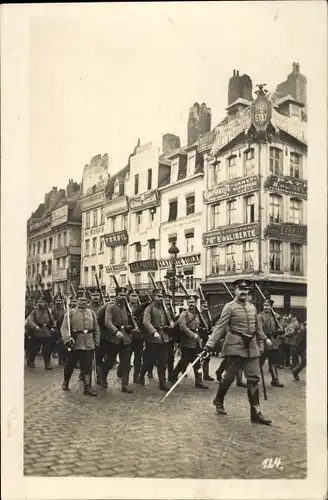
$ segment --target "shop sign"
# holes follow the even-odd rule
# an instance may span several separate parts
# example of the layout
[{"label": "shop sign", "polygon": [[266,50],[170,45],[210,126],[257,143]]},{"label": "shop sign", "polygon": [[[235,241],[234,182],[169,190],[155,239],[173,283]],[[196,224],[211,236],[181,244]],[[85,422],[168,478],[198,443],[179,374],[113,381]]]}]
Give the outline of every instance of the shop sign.
[{"label": "shop sign", "polygon": [[199,217],[196,218],[191,216],[189,216],[173,222],[165,222],[161,224],[161,232],[167,232],[176,230],[181,228],[185,228],[191,226],[195,226],[201,223],[201,218]]},{"label": "shop sign", "polygon": [[227,124],[218,127],[215,131],[215,137],[211,153],[214,155],[221,149],[236,137],[242,133],[247,131],[251,125],[251,117],[250,108],[248,108],[243,111],[239,113],[239,115],[236,119],[232,120]]},{"label": "shop sign", "polygon": [[88,196],[81,200],[81,207],[82,211],[85,211],[90,209],[96,207],[103,205],[106,201],[105,192],[101,191],[92,195]]},{"label": "shop sign", "polygon": [[272,115],[272,124],[282,130],[286,132],[290,135],[294,137],[303,143],[307,144],[307,131],[306,129],[307,123],[300,120],[282,115],[275,110],[273,110]]},{"label": "shop sign", "polygon": [[127,271],[127,267],[126,264],[122,263],[121,264],[111,265],[109,265],[105,266],[107,274],[117,274],[123,271]]},{"label": "shop sign", "polygon": [[267,128],[270,122],[272,115],[272,105],[262,88],[263,86],[259,84],[259,89],[257,98],[255,100],[252,104],[251,109],[252,119],[252,123],[258,133],[263,133]]},{"label": "shop sign", "polygon": [[128,242],[128,234],[126,230],[122,230],[116,232],[104,235],[104,239],[107,247],[113,247],[111,248],[121,245],[126,245]]},{"label": "shop sign", "polygon": [[43,219],[36,222],[34,222],[30,223],[29,228],[29,233],[34,232],[44,228],[45,227],[49,226],[51,223],[51,216],[49,215]]},{"label": "shop sign", "polygon": [[67,279],[67,269],[57,269],[52,272],[52,278],[53,282],[66,281]]},{"label": "shop sign", "polygon": [[104,232],[104,225],[102,225],[100,226],[94,227],[90,229],[85,229],[84,233],[84,237],[89,237],[94,236],[100,234]]},{"label": "shop sign", "polygon": [[134,197],[131,197],[129,200],[130,208],[132,212],[136,212],[156,206],[159,204],[159,199],[158,192],[156,189],[151,191],[146,192]]},{"label": "shop sign", "polygon": [[206,203],[210,203],[215,201],[219,201],[224,199],[241,195],[255,191],[259,189],[259,184],[258,175],[253,175],[255,176],[245,177],[229,182],[220,183],[213,188],[204,192],[203,194],[204,202]]},{"label": "shop sign", "polygon": [[156,259],[148,259],[150,260],[146,260],[136,261],[129,264],[130,268],[131,273],[146,271],[154,271],[158,269],[158,263]]},{"label": "shop sign", "polygon": [[264,233],[264,237],[274,239],[281,241],[287,241],[302,244],[306,244],[307,240],[307,225],[302,225],[290,223],[282,223],[280,224],[270,224],[265,228]]},{"label": "shop sign", "polygon": [[297,196],[304,199],[307,199],[307,193],[308,189],[307,185],[307,181],[299,179],[293,179],[285,177],[279,177],[274,175],[270,175],[266,180],[264,186],[266,190],[272,191],[283,194],[291,196]]},{"label": "shop sign", "polygon": [[307,306],[307,297],[301,296],[291,296],[290,299],[290,303],[291,307],[299,307],[306,308]]},{"label": "shop sign", "polygon": [[66,257],[68,254],[68,247],[66,246],[64,247],[58,248],[53,250],[53,255],[54,259],[63,258],[61,257]]},{"label": "shop sign", "polygon": [[[176,266],[195,265],[199,265],[201,260],[201,255],[202,254],[198,253],[196,254],[192,254],[184,256],[180,256],[176,258],[175,263],[176,261]],[[159,259],[158,262],[159,269],[170,269],[172,266],[172,261],[169,257],[168,259]]]},{"label": "shop sign", "polygon": [[127,197],[125,196],[118,196],[118,197],[111,198],[113,199],[104,207],[104,213],[106,217],[111,217],[111,216],[120,214],[128,211],[128,206]]},{"label": "shop sign", "polygon": [[255,239],[259,237],[259,223],[254,223],[252,224],[244,224],[232,227],[231,226],[207,233],[203,234],[203,245],[207,247],[212,246],[234,244],[244,241],[251,240]]},{"label": "shop sign", "polygon": [[68,220],[68,205],[65,205],[53,211],[51,215],[51,227],[55,227],[62,224],[67,222]]}]

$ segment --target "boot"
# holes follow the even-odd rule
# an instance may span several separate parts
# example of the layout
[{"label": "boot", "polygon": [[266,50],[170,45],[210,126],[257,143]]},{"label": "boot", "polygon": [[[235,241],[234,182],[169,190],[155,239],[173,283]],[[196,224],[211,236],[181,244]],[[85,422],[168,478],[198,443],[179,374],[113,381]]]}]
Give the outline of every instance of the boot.
[{"label": "boot", "polygon": [[222,377],[226,367],[226,362],[224,358],[220,365],[216,371],[216,378],[219,383],[222,379]]},{"label": "boot", "polygon": [[129,375],[128,373],[124,373],[123,375],[122,373],[122,386],[121,391],[124,393],[128,393],[132,394],[134,391],[129,386]]},{"label": "boot", "polygon": [[84,395],[92,396],[96,396],[98,395],[96,391],[92,389],[91,384],[91,374],[88,374],[84,376]]},{"label": "boot", "polygon": [[45,367],[45,370],[53,370],[53,368],[51,364],[51,355],[49,354],[50,355],[46,354],[43,354],[44,363]]},{"label": "boot", "polygon": [[143,366],[142,366],[140,371],[139,380],[140,385],[145,386],[145,377],[146,371],[145,371]]},{"label": "boot", "polygon": [[29,358],[27,361],[27,367],[31,368],[35,368],[35,364],[33,360],[32,362]]},{"label": "boot", "polygon": [[45,363],[45,370],[49,370],[49,371],[53,370],[53,367],[50,362],[49,363]]},{"label": "boot", "polygon": [[133,377],[133,382],[137,384],[141,383],[140,382],[140,378],[138,374],[136,372]]},{"label": "boot", "polygon": [[97,385],[101,385],[101,370],[102,372],[101,367],[102,369],[101,365],[96,365],[96,381]]},{"label": "boot", "polygon": [[64,391],[68,391],[69,389],[69,380],[64,380],[62,384],[62,390]]},{"label": "boot", "polygon": [[254,389],[248,389],[248,398],[250,405],[250,410],[251,422],[266,425],[271,425],[272,421],[268,419],[263,416],[260,410],[259,399],[259,388]]},{"label": "boot", "polygon": [[195,371],[195,387],[201,389],[208,389],[208,386],[204,384],[203,380],[202,379],[202,375],[199,373]]},{"label": "boot", "polygon": [[224,389],[219,386],[216,397],[214,398],[213,403],[216,408],[216,412],[219,414],[224,415],[228,414],[227,413],[224,406],[224,398],[227,392],[227,389]]},{"label": "boot", "polygon": [[272,386],[279,387],[284,387],[284,385],[280,383],[278,376],[278,373],[277,366],[272,366],[270,371],[272,379],[271,384]]},{"label": "boot", "polygon": [[203,364],[203,377],[204,381],[214,381],[214,378],[209,375],[209,359],[207,359]]},{"label": "boot", "polygon": [[157,366],[158,377],[159,381],[159,389],[166,392],[170,389],[169,388],[166,383],[165,376],[165,374],[166,368],[161,366]]},{"label": "boot", "polygon": [[121,379],[122,377],[121,368],[119,363],[117,370],[117,377]]},{"label": "boot", "polygon": [[243,382],[242,377],[242,370],[238,370],[236,380],[237,378],[236,383],[237,387],[245,388],[248,386]]},{"label": "boot", "polygon": [[295,371],[295,369],[292,369],[292,374],[295,381],[299,381],[300,380],[298,375]]},{"label": "boot", "polygon": [[98,374],[97,377],[97,384],[100,385],[101,388],[106,389],[108,388],[107,378],[108,374],[108,371],[103,367],[101,367],[99,375],[99,384],[98,381]]}]

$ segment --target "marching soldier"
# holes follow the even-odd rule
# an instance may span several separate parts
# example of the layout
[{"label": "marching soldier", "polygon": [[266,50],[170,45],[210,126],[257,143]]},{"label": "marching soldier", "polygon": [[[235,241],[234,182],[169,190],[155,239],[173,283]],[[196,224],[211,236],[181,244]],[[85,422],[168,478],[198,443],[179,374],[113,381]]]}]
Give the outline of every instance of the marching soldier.
[{"label": "marching soldier", "polygon": [[306,366],[306,352],[307,330],[307,322],[304,322],[304,324],[300,325],[299,334],[299,340],[297,348],[297,351],[300,357],[300,361],[296,367],[292,369],[292,374],[295,381],[299,381],[299,374]]},{"label": "marching soldier", "polygon": [[167,363],[167,345],[169,341],[169,337],[167,330],[169,323],[162,305],[162,294],[159,289],[155,289],[152,294],[152,303],[146,307],[143,317],[144,334],[146,345],[143,357],[143,361],[140,373],[140,384],[145,386],[145,375],[156,363],[160,390],[167,391],[169,390],[165,379]]},{"label": "marching soldier", "polygon": [[[140,379],[139,379],[142,360],[143,348],[143,341],[142,332],[139,330],[134,330],[132,333],[131,351],[131,355],[134,354],[134,358],[133,363],[134,372],[133,379],[134,383],[139,383]],[[135,317],[137,317],[138,310],[139,306],[139,292],[132,290],[129,295],[129,300],[132,312]],[[131,364],[131,357],[130,361]]]},{"label": "marching soldier", "polygon": [[84,294],[79,294],[76,308],[70,311],[65,314],[61,329],[61,335],[64,343],[70,350],[68,356],[68,362],[64,369],[64,380],[61,388],[66,392],[69,388],[69,383],[73,372],[78,362],[83,376],[84,390],[84,394],[90,396],[97,396],[97,392],[92,389],[92,366],[95,348],[99,346],[100,338],[100,334],[98,322],[95,313],[87,307],[87,300]]},{"label": "marching soldier", "polygon": [[[181,358],[173,371],[173,382],[177,380],[179,374],[185,372],[189,363],[193,363],[202,350],[201,347],[202,341],[200,337],[201,321],[196,309],[197,296],[193,296],[188,299],[188,309],[182,312],[179,319],[180,335],[180,340]],[[195,387],[202,389],[208,389],[208,386],[203,383],[201,369],[201,364],[200,361],[194,365]]]},{"label": "marching soldier", "polygon": [[269,367],[269,371],[271,375],[271,385],[277,387],[284,387],[284,385],[280,383],[278,375],[279,353],[280,342],[280,338],[279,333],[281,333],[283,329],[277,330],[276,324],[272,315],[271,310],[274,302],[272,300],[266,299],[263,305],[263,312],[258,315],[258,319],[260,326],[265,334],[271,341],[272,347],[265,346],[265,349],[261,356],[260,360],[262,367],[266,360],[268,360]]},{"label": "marching soldier", "polygon": [[100,295],[98,291],[93,291],[91,294],[91,299],[90,303],[88,307],[91,309],[92,309],[96,314],[99,309],[101,305],[100,302]]},{"label": "marching soldier", "polygon": [[98,323],[100,330],[100,346],[96,350],[95,355],[96,353],[96,370],[97,384],[101,386],[102,367],[105,356],[105,347],[104,343],[105,329],[105,315],[107,307],[109,304],[109,295],[104,296],[105,301],[98,309],[96,312]]},{"label": "marching soldier", "polygon": [[[208,339],[209,333],[212,329],[212,321],[211,316],[209,313],[209,308],[208,304],[206,300],[200,300],[200,312],[207,326],[207,330],[203,329],[201,331],[201,339],[205,345]],[[203,375],[204,381],[214,381],[214,378],[210,376],[209,371],[210,359],[210,355],[203,361]]]},{"label": "marching soldier", "polygon": [[54,299],[54,309],[52,313],[55,323],[56,329],[55,327],[54,342],[54,349],[56,349],[58,353],[58,364],[64,366],[65,364],[65,356],[64,352],[65,350],[62,341],[60,332],[64,317],[65,313],[63,306],[61,297],[57,294]]},{"label": "marching soldier", "polygon": [[[25,357],[28,358],[28,354],[30,341],[30,331],[29,326],[25,323],[24,342]],[[26,299],[25,306],[25,320],[27,319],[34,309],[33,303],[33,299],[31,297],[27,297]]]},{"label": "marching soldier", "polygon": [[131,355],[131,336],[133,327],[130,323],[130,320],[125,302],[127,291],[125,287],[116,288],[116,302],[108,305],[105,314],[105,329],[104,334],[105,360],[102,366],[101,385],[105,390],[108,387],[107,378],[109,371],[115,364],[117,355],[119,355],[121,376],[122,380],[122,392],[127,393],[131,393],[135,392],[129,386],[130,359]]},{"label": "marching soldier", "polygon": [[27,366],[31,368],[35,368],[35,358],[42,345],[42,353],[46,370],[52,370],[51,361],[51,357],[54,327],[51,317],[47,309],[44,301],[41,296],[37,303],[37,307],[31,313],[26,320],[26,325],[31,335],[28,355]]},{"label": "marching soldier", "polygon": [[272,422],[263,416],[260,410],[259,399],[260,365],[259,360],[261,347],[264,342],[270,347],[271,341],[266,337],[259,324],[255,306],[246,300],[250,284],[247,280],[237,280],[235,283],[235,299],[224,306],[220,319],[215,326],[212,334],[209,338],[204,350],[208,352],[212,350],[221,338],[226,335],[222,350],[227,359],[226,373],[219,385],[218,391],[213,403],[216,407],[217,413],[225,415],[224,400],[225,396],[239,369],[243,369],[247,382],[247,390],[250,407],[251,422],[268,425]]}]

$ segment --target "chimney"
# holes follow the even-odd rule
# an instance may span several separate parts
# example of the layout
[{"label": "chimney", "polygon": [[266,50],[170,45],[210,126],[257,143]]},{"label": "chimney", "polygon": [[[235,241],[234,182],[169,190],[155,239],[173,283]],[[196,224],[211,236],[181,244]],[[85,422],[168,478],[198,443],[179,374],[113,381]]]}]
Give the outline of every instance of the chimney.
[{"label": "chimney", "polygon": [[178,148],[180,148],[180,138],[177,136],[173,134],[169,133],[163,135],[162,140],[162,153],[165,154],[169,151]]},{"label": "chimney", "polygon": [[300,64],[298,63],[296,63],[296,72],[299,73],[300,73]]},{"label": "chimney", "polygon": [[211,128],[211,109],[207,107],[204,102],[201,106],[197,103],[193,103],[195,104],[190,108],[188,121],[187,128],[187,140],[188,146],[196,142],[200,135],[203,135],[209,132]]},{"label": "chimney", "polygon": [[66,197],[68,198],[74,193],[78,191],[79,189],[80,188],[78,183],[73,181],[73,179],[69,179],[69,182],[66,188]]}]

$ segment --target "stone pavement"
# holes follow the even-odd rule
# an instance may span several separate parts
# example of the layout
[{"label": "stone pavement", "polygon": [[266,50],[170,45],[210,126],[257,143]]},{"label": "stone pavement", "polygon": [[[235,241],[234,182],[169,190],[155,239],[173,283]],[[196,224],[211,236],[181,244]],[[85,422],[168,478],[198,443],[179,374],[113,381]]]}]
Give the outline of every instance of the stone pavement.
[{"label": "stone pavement", "polygon": [[[306,388],[304,371],[300,374],[301,382],[294,382],[289,369],[281,370],[281,381],[285,384],[285,388],[272,388],[266,365],[264,371],[267,384],[268,402],[262,402],[262,412],[273,420],[272,427],[250,424],[246,389],[231,387],[226,400],[227,416],[218,416],[212,403],[217,387],[217,382],[209,382],[210,390],[196,390],[193,385],[193,374],[189,375],[161,406],[159,401],[163,394],[158,390],[156,377],[144,388],[136,384],[134,395],[121,393],[115,369],[109,375],[109,390],[100,389],[97,399],[83,396],[82,383],[78,381],[78,370],[73,374],[70,392],[62,392],[61,387],[63,368],[58,366],[51,372],[45,372],[39,358],[33,371],[25,367],[25,382],[24,473],[29,476],[81,476],[216,479],[285,479],[301,479],[306,477]],[[218,363],[217,358],[212,358],[210,371],[214,373]]]}]

